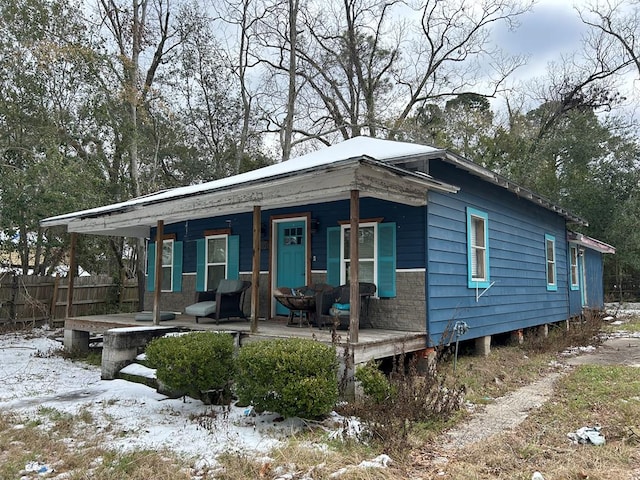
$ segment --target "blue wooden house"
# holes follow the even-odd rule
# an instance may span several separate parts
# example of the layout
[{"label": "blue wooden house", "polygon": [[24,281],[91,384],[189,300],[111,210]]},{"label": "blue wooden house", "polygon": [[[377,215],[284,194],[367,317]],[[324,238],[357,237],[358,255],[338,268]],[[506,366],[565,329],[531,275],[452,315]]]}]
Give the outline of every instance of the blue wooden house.
[{"label": "blue wooden house", "polygon": [[[427,146],[362,137],[358,137],[282,163],[205,184],[182,187],[115,204],[45,219],[42,226],[65,225],[70,232],[148,238],[147,306],[180,312],[193,301],[194,292],[212,289],[221,278],[250,280],[254,284],[244,309],[259,330],[258,318],[268,321],[288,312],[272,298],[275,288],[316,283],[345,284],[352,278],[376,284],[377,291],[367,310],[367,324],[374,329],[421,334],[423,348],[449,341],[455,324],[468,326],[457,338],[468,340],[564,321],[586,309],[603,309],[602,254],[615,253],[612,246],[577,233],[586,221],[542,197],[470,161],[448,151]],[[163,243],[159,259],[156,252],[159,241]],[[356,250],[359,263],[350,259]],[[352,319],[362,315],[356,307]]]}]

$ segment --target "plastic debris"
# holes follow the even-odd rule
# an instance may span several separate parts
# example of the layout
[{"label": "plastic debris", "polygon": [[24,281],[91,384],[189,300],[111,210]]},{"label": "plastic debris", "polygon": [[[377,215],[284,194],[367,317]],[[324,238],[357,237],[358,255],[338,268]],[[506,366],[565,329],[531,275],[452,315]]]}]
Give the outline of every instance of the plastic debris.
[{"label": "plastic debris", "polygon": [[576,444],[591,444],[596,446],[600,446],[605,444],[605,437],[600,433],[601,427],[583,427],[573,432],[569,432],[567,435],[572,442]]},{"label": "plastic debris", "polygon": [[382,454],[372,460],[368,461],[362,461],[359,465],[359,467],[366,468],[387,468],[390,463],[391,463],[391,459],[388,455]]},{"label": "plastic debris", "polygon": [[545,480],[543,476],[540,472],[536,471],[537,472],[534,472],[531,480]]},{"label": "plastic debris", "polygon": [[51,467],[45,464],[39,462],[30,462],[25,465],[25,472],[31,472],[36,473],[39,475],[46,475],[55,471]]}]

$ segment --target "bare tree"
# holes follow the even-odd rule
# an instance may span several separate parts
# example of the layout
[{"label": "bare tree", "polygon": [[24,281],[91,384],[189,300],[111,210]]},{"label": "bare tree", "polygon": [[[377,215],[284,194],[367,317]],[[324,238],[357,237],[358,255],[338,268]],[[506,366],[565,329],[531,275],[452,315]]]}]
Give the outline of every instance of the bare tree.
[{"label": "bare tree", "polygon": [[[129,156],[129,172],[134,196],[139,196],[144,192],[140,180],[140,117],[148,108],[159,70],[171,60],[177,46],[184,39],[184,35],[180,35],[176,19],[176,6],[169,0],[97,0],[101,22],[110,34],[110,40],[107,45],[114,44],[117,52],[116,58],[120,68],[115,73],[119,83],[119,93],[127,110],[127,124],[121,126],[120,137],[129,141],[126,146]],[[136,260],[136,274],[138,281],[139,304],[142,308],[144,302],[144,287],[143,252],[145,247],[143,239],[138,239],[133,256]]]},{"label": "bare tree", "polygon": [[358,0],[344,0],[340,2],[329,2],[322,5],[312,5],[300,12],[299,31],[296,45],[297,69],[302,93],[298,94],[297,103],[304,112],[304,122],[299,123],[294,130],[304,139],[319,138],[336,133],[345,138],[367,133],[376,135],[380,125],[378,104],[384,104],[389,90],[390,72],[398,58],[398,37],[389,29],[391,11],[396,2],[370,2]]},{"label": "bare tree", "polygon": [[[293,130],[305,138],[319,138],[326,142],[335,134],[347,138],[363,134],[395,137],[401,132],[408,117],[425,104],[439,99],[470,92],[494,95],[517,66],[522,64],[523,58],[507,58],[490,45],[490,28],[501,21],[515,28],[517,17],[530,9],[532,2],[527,0],[484,0],[480,2],[465,0],[446,1],[429,0],[413,7],[400,0],[377,1],[369,0],[335,0],[301,10],[296,50],[298,58],[297,73],[301,79],[297,105],[305,104],[306,114]],[[495,74],[488,84],[483,85],[475,79],[484,79],[491,73]]]},{"label": "bare tree", "polygon": [[225,0],[221,2],[212,2],[211,7],[217,13],[214,21],[219,24],[220,34],[226,42],[227,55],[230,59],[232,72],[236,78],[238,86],[242,113],[240,133],[237,142],[238,146],[236,154],[235,171],[239,172],[242,160],[257,133],[254,125],[259,94],[259,79],[261,75],[260,68],[261,61],[258,37],[259,33],[259,25],[265,15],[265,6],[261,0]]},{"label": "bare tree", "polygon": [[506,57],[498,47],[491,44],[490,39],[491,28],[502,22],[513,28],[517,27],[518,17],[530,10],[533,4],[532,0],[488,0],[476,1],[458,0],[443,2],[436,0],[428,0],[419,5],[421,14],[420,31],[412,43],[412,50],[408,56],[409,61],[396,77],[398,82],[403,88],[403,105],[391,127],[389,135],[393,137],[417,106],[436,99],[467,93],[481,93],[487,96],[493,96],[500,90],[508,76],[524,62],[524,57]]},{"label": "bare tree", "polygon": [[133,0],[129,3],[117,0],[99,0],[99,8],[102,22],[110,33],[117,50],[120,67],[121,94],[128,109],[130,135],[128,148],[129,152],[130,172],[134,195],[138,196],[143,193],[139,178],[140,167],[139,152],[139,126],[141,110],[149,100],[160,67],[170,61],[175,49],[183,37],[179,36],[175,18],[177,13],[169,0]]},{"label": "bare tree", "polygon": [[613,39],[618,47],[620,66],[634,65],[640,76],[640,2],[636,0],[611,0],[601,1],[597,0],[579,11],[580,19],[587,25]]}]

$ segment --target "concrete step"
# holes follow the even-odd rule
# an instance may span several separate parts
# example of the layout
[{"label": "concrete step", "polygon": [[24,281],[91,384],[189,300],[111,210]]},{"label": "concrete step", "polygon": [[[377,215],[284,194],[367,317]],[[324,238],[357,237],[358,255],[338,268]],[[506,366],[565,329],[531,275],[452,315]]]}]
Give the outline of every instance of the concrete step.
[{"label": "concrete step", "polygon": [[156,376],[156,370],[148,367],[140,363],[134,362],[124,367],[117,373],[116,377],[125,380],[137,383],[143,384],[155,389],[158,389],[158,382]]}]

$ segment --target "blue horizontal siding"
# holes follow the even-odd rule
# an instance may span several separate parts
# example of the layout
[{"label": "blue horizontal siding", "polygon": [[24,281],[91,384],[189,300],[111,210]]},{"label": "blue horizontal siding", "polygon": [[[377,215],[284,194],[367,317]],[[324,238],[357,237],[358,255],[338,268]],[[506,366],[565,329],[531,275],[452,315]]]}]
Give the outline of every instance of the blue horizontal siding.
[{"label": "blue horizontal siding", "polygon": [[[428,297],[428,329],[431,343],[438,344],[441,336],[455,321],[464,320],[471,328],[463,338],[470,339],[567,319],[569,312],[568,297],[566,226],[563,218],[516,196],[499,187],[487,184],[479,179],[438,161],[432,161],[429,172],[435,177],[462,187],[457,194],[429,192],[427,229],[428,241],[427,293]],[[496,282],[476,302],[476,289],[467,286],[467,257],[466,210],[468,206],[488,214],[490,282]],[[548,292],[546,286],[545,234],[556,236],[556,267],[558,291]]]},{"label": "blue horizontal siding", "polygon": [[587,301],[588,307],[595,309],[604,309],[604,303],[603,270],[603,254],[590,249],[585,249],[585,255],[587,286]]},{"label": "blue horizontal siding", "polygon": [[[397,226],[396,237],[397,269],[425,268],[425,218],[424,207],[413,207],[371,198],[361,198],[360,203],[360,215],[362,219],[382,217],[384,222],[395,222]],[[252,213],[237,214],[190,220],[164,226],[164,234],[175,234],[177,241],[184,241],[183,260],[183,273],[196,273],[197,258],[196,241],[202,238],[206,230],[231,228],[233,235],[238,235],[240,244],[240,271],[250,271],[252,267],[252,240],[253,218]],[[269,227],[271,216],[294,215],[310,213],[311,217],[319,222],[318,232],[311,234],[311,253],[316,259],[312,264],[312,270],[326,270],[326,229],[350,218],[350,201],[345,200],[317,204],[261,211],[261,223],[268,229],[262,238],[266,241],[270,237]],[[269,249],[262,249],[260,270],[267,271],[269,267]],[[155,237],[155,229],[151,230],[151,238]]]}]

